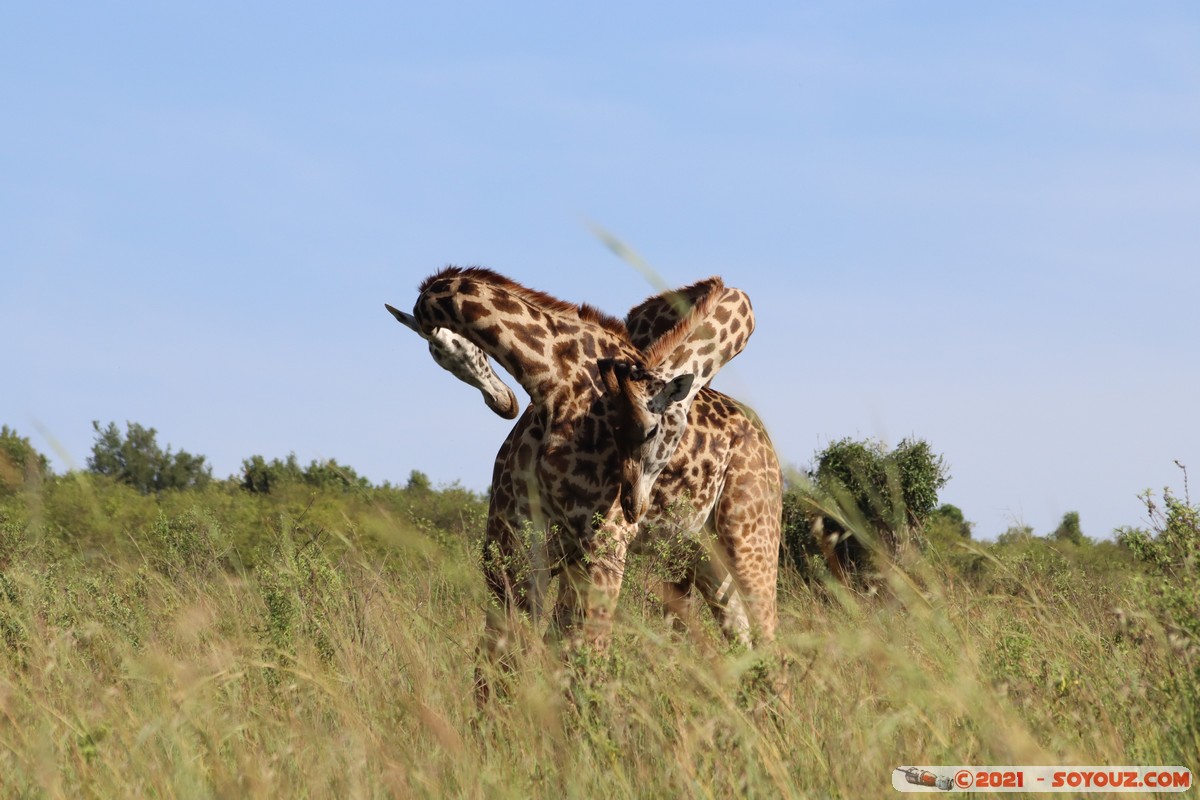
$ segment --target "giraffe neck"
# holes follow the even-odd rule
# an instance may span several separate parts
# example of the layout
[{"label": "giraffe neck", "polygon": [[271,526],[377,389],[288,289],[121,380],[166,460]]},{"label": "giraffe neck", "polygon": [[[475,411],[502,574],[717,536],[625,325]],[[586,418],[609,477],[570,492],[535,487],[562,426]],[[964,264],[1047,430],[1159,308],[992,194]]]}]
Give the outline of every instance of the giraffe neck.
[{"label": "giraffe neck", "polygon": [[471,341],[504,368],[526,391],[535,405],[561,411],[597,384],[596,362],[602,358],[631,357],[637,354],[627,337],[623,322],[607,317],[589,306],[569,304],[525,287],[488,269],[449,267],[423,282],[413,314],[424,332],[442,327]]},{"label": "giraffe neck", "polygon": [[[641,351],[647,368],[674,373],[687,372],[696,376],[691,397],[710,381],[720,368],[743,350],[754,329],[754,316],[748,296],[739,289],[724,286],[719,279],[713,278],[689,288],[703,287],[704,291],[694,302],[689,313]],[[658,319],[663,320],[672,318],[676,312],[661,302],[657,307]],[[646,313],[655,311],[653,305]]]},{"label": "giraffe neck", "polygon": [[672,290],[650,297],[630,310],[625,319],[630,341],[641,350],[646,350],[658,339],[680,322],[704,296],[723,285],[721,279],[714,276],[680,289]]}]

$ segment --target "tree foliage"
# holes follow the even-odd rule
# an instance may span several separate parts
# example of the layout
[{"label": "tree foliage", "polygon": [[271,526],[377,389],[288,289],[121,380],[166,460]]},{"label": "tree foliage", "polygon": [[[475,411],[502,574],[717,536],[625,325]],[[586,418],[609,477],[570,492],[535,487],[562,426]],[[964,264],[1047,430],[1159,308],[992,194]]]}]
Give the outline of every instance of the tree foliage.
[{"label": "tree foliage", "polygon": [[191,454],[183,450],[173,454],[169,445],[165,452],[156,441],[157,430],[131,422],[126,422],[126,434],[122,435],[114,421],[102,429],[98,421],[92,422],[96,437],[88,462],[88,470],[96,474],[105,475],[133,487],[144,495],[169,489],[184,489],[205,486],[211,479],[211,469],[206,465],[204,456]]},{"label": "tree foliage", "polygon": [[312,460],[307,467],[301,467],[293,452],[284,460],[276,458],[268,462],[262,455],[255,455],[243,461],[241,487],[247,491],[266,494],[282,486],[290,484],[301,484],[319,488],[332,488],[345,490],[370,488],[370,483],[366,478],[359,476],[353,468],[340,464],[335,460]]},{"label": "tree foliage", "polygon": [[1086,539],[1082,531],[1080,523],[1080,514],[1076,511],[1070,511],[1065,513],[1059,525],[1051,535],[1057,541],[1069,542],[1076,545],[1082,545],[1086,543]]},{"label": "tree foliage", "polygon": [[963,539],[970,539],[972,535],[973,523],[967,521],[961,509],[951,504],[943,504],[934,511],[929,520],[929,524],[935,524],[952,532]]},{"label": "tree foliage", "polygon": [[51,474],[48,460],[32,446],[28,438],[19,436],[15,430],[4,425],[0,427],[0,494],[6,494],[17,490],[24,486],[34,483]]},{"label": "tree foliage", "polygon": [[427,492],[432,489],[432,484],[428,475],[421,471],[415,469],[411,471],[405,487],[408,491]]},{"label": "tree foliage", "polygon": [[1035,536],[1033,527],[1025,524],[1016,524],[1009,527],[997,537],[997,543],[1001,545],[1023,543],[1033,540]]}]

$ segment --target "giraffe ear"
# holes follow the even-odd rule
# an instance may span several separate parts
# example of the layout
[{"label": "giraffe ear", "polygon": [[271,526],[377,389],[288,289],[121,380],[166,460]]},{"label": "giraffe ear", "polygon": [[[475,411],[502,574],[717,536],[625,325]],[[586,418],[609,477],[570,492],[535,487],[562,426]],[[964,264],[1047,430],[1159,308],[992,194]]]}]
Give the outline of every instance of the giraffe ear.
[{"label": "giraffe ear", "polygon": [[673,403],[679,402],[688,397],[695,380],[695,374],[686,373],[676,377],[670,381],[661,389],[652,402],[654,407],[661,410]]},{"label": "giraffe ear", "polygon": [[419,334],[421,333],[418,325],[414,317],[394,307],[389,304],[385,303],[385,307],[398,321]]}]

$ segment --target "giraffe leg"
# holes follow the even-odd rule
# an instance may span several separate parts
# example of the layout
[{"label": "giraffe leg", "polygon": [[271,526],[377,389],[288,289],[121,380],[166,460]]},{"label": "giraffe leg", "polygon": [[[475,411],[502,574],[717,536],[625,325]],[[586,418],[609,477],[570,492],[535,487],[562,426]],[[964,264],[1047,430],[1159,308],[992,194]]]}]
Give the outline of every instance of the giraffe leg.
[{"label": "giraffe leg", "polygon": [[751,646],[751,622],[734,573],[730,570],[721,554],[715,552],[697,560],[695,568],[695,585],[701,594],[727,640],[737,642],[747,647]]},{"label": "giraffe leg", "polygon": [[777,462],[769,443],[730,470],[730,477],[714,511],[718,545],[744,601],[755,646],[763,648],[752,667],[744,674],[740,697],[752,705],[755,715],[773,713],[780,703],[787,705],[792,691],[786,678],[791,662],[774,644],[777,616],[777,581],[782,520],[781,486]]},{"label": "giraffe leg", "polygon": [[741,551],[735,549],[729,553],[730,576],[739,590],[738,595],[748,620],[749,631],[755,642],[770,642],[774,640],[777,621],[777,585],[778,557],[777,553],[769,556],[755,548]]},{"label": "giraffe leg", "polygon": [[484,661],[476,667],[475,688],[477,700],[482,704],[490,698],[487,671],[498,668],[503,674],[512,672],[512,631],[516,616],[520,613],[536,619],[540,614],[548,578],[543,537],[532,535],[539,529],[537,524],[510,510],[498,509],[494,506],[488,520],[482,563],[484,578],[490,594],[490,601],[486,611],[483,640],[479,649]]},{"label": "giraffe leg", "polygon": [[735,570],[730,568],[728,557],[721,553],[719,543],[716,551],[697,564],[695,584],[718,624],[726,640],[755,651],[753,664],[744,675],[739,693],[740,700],[748,703],[757,716],[780,701],[790,703],[791,691],[785,676],[791,661],[773,646],[773,619],[766,614],[772,608],[761,603],[761,594],[753,599],[760,602],[749,602]]},{"label": "giraffe leg", "polygon": [[769,642],[774,640],[777,618],[777,587],[779,548],[781,529],[781,501],[778,487],[773,483],[765,485],[762,476],[771,473],[758,464],[739,465],[738,470],[730,470],[730,477],[714,511],[714,520],[717,533],[718,547],[741,593],[756,641]]},{"label": "giraffe leg", "polygon": [[561,572],[558,598],[547,635],[548,639],[565,642],[574,647],[582,645],[603,653],[607,648],[623,579],[627,548],[624,536],[601,533],[594,536],[582,557],[565,564]]},{"label": "giraffe leg", "polygon": [[695,612],[692,594],[696,577],[696,565],[704,555],[701,544],[685,536],[680,536],[656,556],[652,569],[663,574],[659,592],[664,617],[670,620],[676,634],[687,634],[694,620]]},{"label": "giraffe leg", "polygon": [[694,576],[690,575],[679,581],[664,581],[661,589],[664,616],[671,618],[673,628],[677,633],[684,634],[688,632],[694,614],[690,595],[694,582]]}]

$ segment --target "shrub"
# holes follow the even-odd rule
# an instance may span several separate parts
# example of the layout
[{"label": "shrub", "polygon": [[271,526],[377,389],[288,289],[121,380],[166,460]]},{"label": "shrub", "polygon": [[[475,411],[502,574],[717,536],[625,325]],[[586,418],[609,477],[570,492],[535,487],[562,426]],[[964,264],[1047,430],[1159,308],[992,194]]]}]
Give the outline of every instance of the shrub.
[{"label": "shrub", "polygon": [[[905,439],[890,453],[880,441],[840,439],[815,456],[815,467],[800,484],[791,500],[785,500],[785,537],[791,557],[810,560],[814,551],[823,553],[836,571],[849,575],[863,571],[869,563],[868,552],[879,544],[894,555],[911,539],[922,545],[921,529],[937,507],[937,492],[950,479],[942,456],[935,455],[926,441]],[[805,564],[800,571],[812,574],[814,567]]]},{"label": "shrub", "polygon": [[823,552],[812,530],[813,509],[808,495],[806,483],[792,484],[784,491],[782,509],[782,536],[781,557],[786,564],[791,564],[806,581],[818,580],[829,574],[825,566]]},{"label": "shrub", "polygon": [[216,569],[227,554],[228,547],[221,526],[211,514],[199,509],[192,509],[176,517],[170,517],[160,510],[157,518],[150,530],[151,536],[146,555],[159,570],[169,577],[176,578],[185,575],[207,575]]},{"label": "shrub", "polygon": [[1182,751],[1200,752],[1200,506],[1192,505],[1188,496],[1185,470],[1185,496],[1181,499],[1165,489],[1160,507],[1149,490],[1142,495],[1151,523],[1151,530],[1124,528],[1117,531],[1118,543],[1129,551],[1148,568],[1149,574],[1144,580],[1145,593],[1152,611],[1162,626],[1165,642],[1172,652],[1172,673],[1158,682],[1157,688],[1161,696],[1180,708],[1182,715],[1173,717],[1166,726]]},{"label": "shrub", "polygon": [[410,475],[406,483],[405,489],[411,492],[429,492],[432,488],[431,480],[428,475],[421,471],[413,469],[410,473]]},{"label": "shrub", "polygon": [[1142,498],[1147,507],[1152,529],[1122,528],[1117,531],[1117,542],[1149,567],[1153,576],[1152,593],[1167,624],[1187,632],[1194,639],[1200,642],[1200,506],[1191,505],[1188,498],[1180,499],[1168,489],[1163,493],[1162,508],[1157,504],[1150,492],[1143,493]]},{"label": "shrub", "polygon": [[1027,542],[1035,538],[1032,526],[1021,524],[1017,524],[1009,527],[997,537],[997,543],[1001,545],[1022,543]]}]

